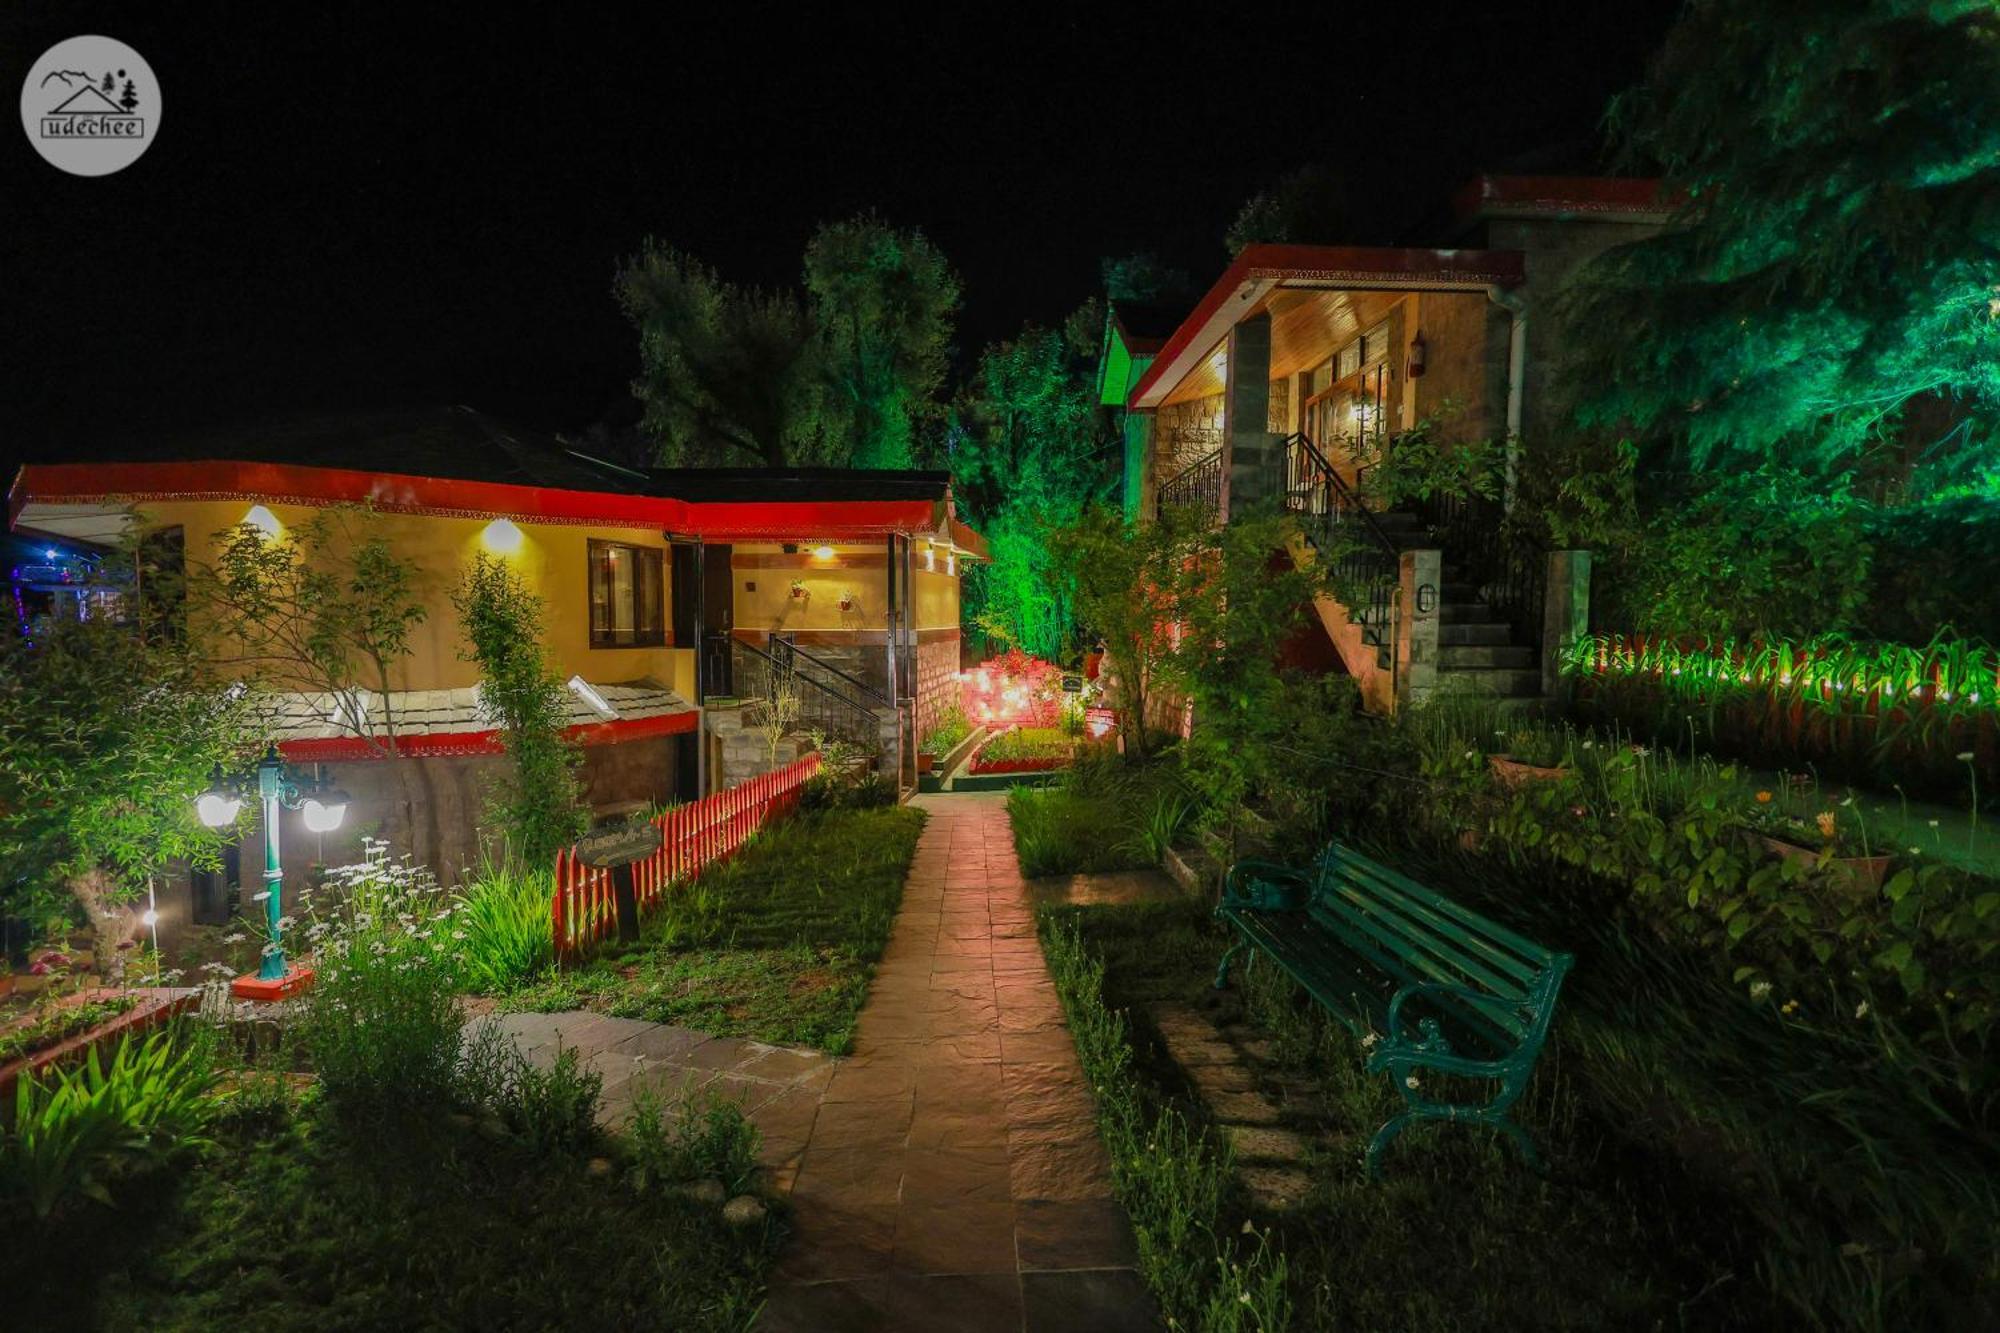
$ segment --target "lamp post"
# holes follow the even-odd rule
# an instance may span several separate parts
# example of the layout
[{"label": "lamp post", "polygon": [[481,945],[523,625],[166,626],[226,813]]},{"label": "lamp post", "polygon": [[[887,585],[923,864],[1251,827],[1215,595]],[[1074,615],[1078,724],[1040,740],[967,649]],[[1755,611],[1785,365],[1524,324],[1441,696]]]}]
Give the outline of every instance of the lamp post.
[{"label": "lamp post", "polygon": [[[297,992],[310,982],[309,970],[289,971],[281,940],[282,903],[281,814],[286,809],[300,810],[307,830],[320,834],[338,829],[344,818],[348,796],[313,780],[301,781],[288,771],[273,745],[269,745],[255,769],[255,788],[261,802],[265,863],[263,878],[268,941],[256,975],[236,978],[231,991],[240,998],[276,1000]],[[218,766],[210,787],[196,802],[197,816],[210,828],[223,828],[234,822],[241,808],[245,788],[229,783]]]}]

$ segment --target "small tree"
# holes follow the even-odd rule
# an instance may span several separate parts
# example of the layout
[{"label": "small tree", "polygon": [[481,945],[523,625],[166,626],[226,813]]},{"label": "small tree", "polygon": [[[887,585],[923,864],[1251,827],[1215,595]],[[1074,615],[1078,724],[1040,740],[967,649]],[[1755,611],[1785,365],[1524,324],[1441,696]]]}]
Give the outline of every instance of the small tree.
[{"label": "small tree", "polygon": [[542,602],[503,561],[479,554],[452,595],[467,646],[461,657],[479,665],[483,708],[499,722],[513,772],[490,802],[491,818],[503,828],[509,855],[523,866],[542,867],[589,825],[576,770],[582,756],[564,734],[568,718],[568,693],[549,663],[541,640]]},{"label": "small tree", "polygon": [[216,534],[219,549],[215,565],[197,569],[192,589],[205,640],[219,667],[253,670],[265,685],[330,697],[337,723],[387,756],[394,756],[397,722],[391,685],[392,672],[411,651],[411,635],[427,614],[419,595],[420,572],[416,563],[395,554],[371,510],[338,506],[321,512],[288,535],[273,535],[248,522]]},{"label": "small tree", "polygon": [[86,621],[54,621],[38,627],[32,642],[12,634],[0,639],[0,882],[9,912],[48,920],[65,895],[76,901],[96,939],[98,965],[110,956],[111,922],[164,863],[179,860],[213,866],[222,835],[201,826],[192,809],[216,764],[231,764],[253,739],[246,729],[247,696],[217,680],[179,636],[101,617]]},{"label": "small tree", "polygon": [[786,667],[771,670],[768,697],[758,702],[756,726],[767,742],[768,762],[775,768],[778,749],[784,738],[795,729],[802,707],[802,702],[796,670]]}]

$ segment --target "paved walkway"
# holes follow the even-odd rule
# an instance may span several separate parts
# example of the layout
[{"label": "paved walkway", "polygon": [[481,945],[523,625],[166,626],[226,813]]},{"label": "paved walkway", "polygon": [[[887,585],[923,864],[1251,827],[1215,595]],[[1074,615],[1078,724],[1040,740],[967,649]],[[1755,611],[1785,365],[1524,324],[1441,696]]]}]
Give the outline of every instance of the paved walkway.
[{"label": "paved walkway", "polygon": [[1035,936],[1031,903],[1020,875],[1002,794],[920,796],[931,817],[919,844],[894,931],[859,1021],[855,1055],[836,1063],[805,1141],[791,1189],[797,1232],[779,1266],[759,1331],[837,1330],[1118,1330],[1156,1327],[1150,1300],[1134,1270],[1132,1235],[1114,1198],[1089,1094]]}]

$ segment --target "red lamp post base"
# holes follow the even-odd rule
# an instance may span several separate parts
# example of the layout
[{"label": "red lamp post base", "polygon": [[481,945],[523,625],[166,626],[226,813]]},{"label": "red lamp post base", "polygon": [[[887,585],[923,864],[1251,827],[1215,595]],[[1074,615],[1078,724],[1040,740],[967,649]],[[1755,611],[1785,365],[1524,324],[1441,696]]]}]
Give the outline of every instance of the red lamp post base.
[{"label": "red lamp post base", "polygon": [[310,987],[314,978],[313,969],[293,966],[279,979],[263,979],[252,973],[237,977],[231,983],[231,994],[236,999],[266,1003],[290,999],[302,993]]}]

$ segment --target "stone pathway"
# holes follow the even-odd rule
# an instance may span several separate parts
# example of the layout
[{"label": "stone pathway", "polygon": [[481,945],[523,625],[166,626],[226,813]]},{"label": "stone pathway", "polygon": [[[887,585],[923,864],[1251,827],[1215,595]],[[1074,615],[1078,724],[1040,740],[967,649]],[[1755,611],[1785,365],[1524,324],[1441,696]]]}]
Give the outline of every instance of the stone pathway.
[{"label": "stone pathway", "polygon": [[1187,1075],[1234,1150],[1238,1174],[1255,1201],[1267,1210],[1282,1211],[1296,1206],[1312,1187],[1304,1166],[1310,1150],[1309,1140],[1281,1124],[1281,1107],[1260,1089],[1254,1065],[1269,1062],[1269,1042],[1233,1042],[1204,1015],[1184,1003],[1162,1003],[1152,1006],[1149,1013],[1170,1055]]},{"label": "stone pathway", "polygon": [[1115,1200],[1088,1090],[1035,936],[1031,901],[1021,879],[1002,794],[918,797],[931,816],[917,850],[894,931],[860,1018],[855,1055],[836,1063],[806,1138],[791,1193],[797,1234],[781,1261],[758,1330],[1106,1330],[1157,1328],[1152,1304],[1137,1274],[1130,1228]]}]

